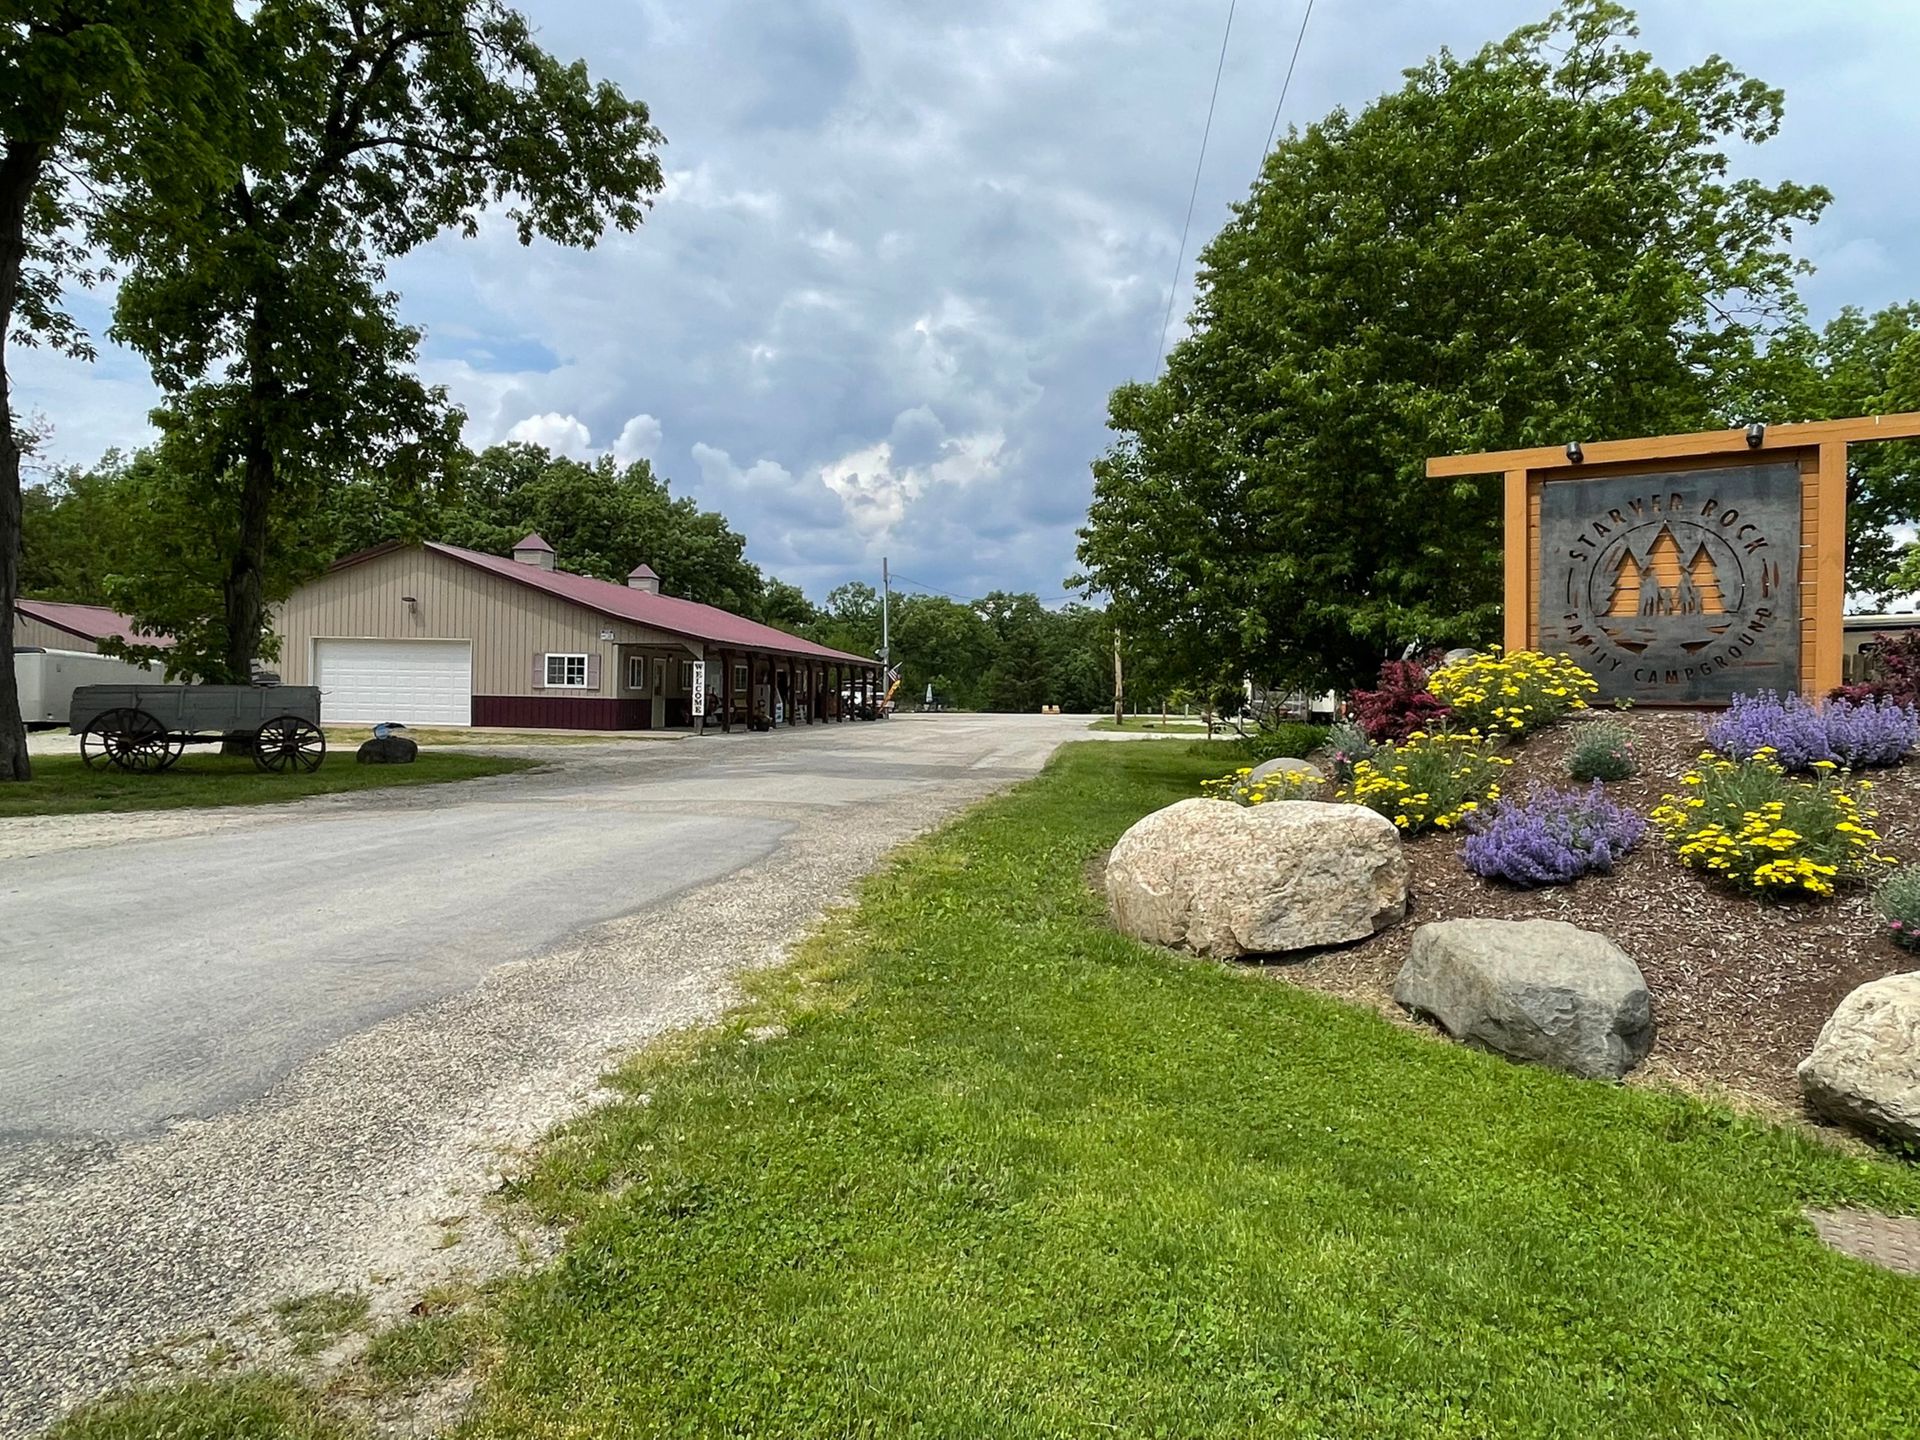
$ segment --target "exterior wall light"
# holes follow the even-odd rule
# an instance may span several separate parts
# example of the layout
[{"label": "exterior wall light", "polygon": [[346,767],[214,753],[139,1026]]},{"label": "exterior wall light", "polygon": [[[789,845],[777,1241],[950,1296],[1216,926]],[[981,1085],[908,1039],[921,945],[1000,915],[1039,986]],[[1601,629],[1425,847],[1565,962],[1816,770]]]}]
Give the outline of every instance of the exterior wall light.
[{"label": "exterior wall light", "polygon": [[418,603],[417,598],[409,595],[401,597],[410,614],[416,613]]},{"label": "exterior wall light", "polygon": [[1566,457],[1570,463],[1578,464],[1584,461],[1584,451],[1579,441],[1570,441],[1565,448]]},{"label": "exterior wall light", "polygon": [[1755,422],[1746,427],[1745,436],[1746,443],[1749,448],[1759,448],[1764,442],[1766,427],[1763,423]]}]

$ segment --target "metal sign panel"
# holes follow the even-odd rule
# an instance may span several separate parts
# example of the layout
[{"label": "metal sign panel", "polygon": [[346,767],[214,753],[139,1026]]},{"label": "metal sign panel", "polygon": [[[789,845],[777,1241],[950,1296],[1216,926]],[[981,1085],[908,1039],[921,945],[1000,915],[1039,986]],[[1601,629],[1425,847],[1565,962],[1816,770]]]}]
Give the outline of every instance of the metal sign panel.
[{"label": "metal sign panel", "polygon": [[1540,636],[1543,651],[1571,655],[1599,680],[1601,697],[1653,703],[1723,703],[1735,693],[1796,689],[1800,681],[1799,567],[1803,481],[1797,463],[1787,462],[1549,482],[1542,486],[1540,544]]}]

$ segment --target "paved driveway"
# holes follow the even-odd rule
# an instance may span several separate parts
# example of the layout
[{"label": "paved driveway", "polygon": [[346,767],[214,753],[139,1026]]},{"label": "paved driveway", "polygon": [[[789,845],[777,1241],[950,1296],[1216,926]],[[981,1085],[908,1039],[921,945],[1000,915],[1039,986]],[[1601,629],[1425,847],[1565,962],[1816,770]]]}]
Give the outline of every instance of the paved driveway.
[{"label": "paved driveway", "polygon": [[1060,742],[1086,736],[1083,719],[941,716],[622,747],[550,747],[555,769],[446,787],[338,797],[263,811],[177,812],[126,823],[81,816],[0,840],[0,1016],[0,1378],[0,1434],[43,1417],[121,1375],[132,1351],[220,1327],[233,1311],[300,1288],[345,1284],[398,1307],[432,1278],[498,1267],[518,1243],[467,1220],[461,1246],[442,1250],[448,1215],[472,1215],[523,1146],[586,1101],[612,1058],[664,1029],[715,1014],[741,968],[768,961],[887,849],[983,794],[1035,771]]}]

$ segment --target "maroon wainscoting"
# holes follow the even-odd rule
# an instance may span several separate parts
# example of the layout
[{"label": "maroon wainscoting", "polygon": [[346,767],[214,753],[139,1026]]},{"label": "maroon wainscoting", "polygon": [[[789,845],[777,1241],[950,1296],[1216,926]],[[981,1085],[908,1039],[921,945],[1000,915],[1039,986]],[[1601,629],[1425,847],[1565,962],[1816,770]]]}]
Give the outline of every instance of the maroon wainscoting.
[{"label": "maroon wainscoting", "polygon": [[539,696],[497,696],[473,695],[471,703],[471,722],[474,726],[508,728],[547,728],[597,730],[640,730],[649,728],[650,701],[645,698],[618,698]]}]

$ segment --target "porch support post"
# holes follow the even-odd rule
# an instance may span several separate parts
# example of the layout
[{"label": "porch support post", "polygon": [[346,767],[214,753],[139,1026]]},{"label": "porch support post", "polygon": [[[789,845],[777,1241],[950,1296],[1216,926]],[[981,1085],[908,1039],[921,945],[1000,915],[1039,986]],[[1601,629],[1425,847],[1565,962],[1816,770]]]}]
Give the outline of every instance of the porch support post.
[{"label": "porch support post", "polygon": [[733,709],[733,668],[730,651],[724,650],[719,652],[722,669],[722,731],[730,734]]}]

